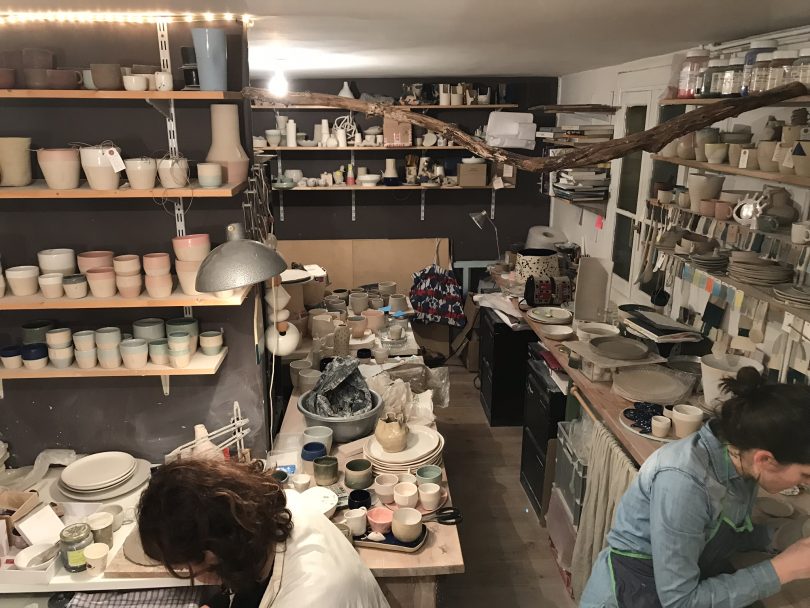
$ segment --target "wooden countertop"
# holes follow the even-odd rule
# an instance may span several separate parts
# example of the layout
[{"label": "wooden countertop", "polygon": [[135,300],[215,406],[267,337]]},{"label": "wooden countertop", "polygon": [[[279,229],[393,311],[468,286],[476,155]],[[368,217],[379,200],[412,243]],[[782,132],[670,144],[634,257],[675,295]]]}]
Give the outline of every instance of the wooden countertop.
[{"label": "wooden countertop", "polygon": [[[358,553],[363,561],[377,578],[406,577],[420,577],[464,573],[464,564],[458,532],[456,526],[448,526],[435,523],[427,523],[429,535],[425,544],[419,552],[410,554],[391,551],[362,548],[357,549]],[[305,427],[305,421],[297,406],[298,396],[297,390],[290,398],[279,434],[301,434]],[[338,448],[333,448],[333,455],[337,456],[341,470],[347,458]],[[448,498],[447,506],[452,505],[452,498]]]}]

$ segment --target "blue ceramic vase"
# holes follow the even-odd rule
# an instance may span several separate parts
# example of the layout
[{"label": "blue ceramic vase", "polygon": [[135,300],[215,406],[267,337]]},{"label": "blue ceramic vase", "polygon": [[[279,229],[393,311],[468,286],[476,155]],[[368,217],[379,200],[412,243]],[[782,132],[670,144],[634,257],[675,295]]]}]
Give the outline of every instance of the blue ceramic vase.
[{"label": "blue ceramic vase", "polygon": [[225,30],[220,28],[192,28],[192,34],[199,75],[200,90],[215,91],[222,91],[227,90],[227,46]]}]

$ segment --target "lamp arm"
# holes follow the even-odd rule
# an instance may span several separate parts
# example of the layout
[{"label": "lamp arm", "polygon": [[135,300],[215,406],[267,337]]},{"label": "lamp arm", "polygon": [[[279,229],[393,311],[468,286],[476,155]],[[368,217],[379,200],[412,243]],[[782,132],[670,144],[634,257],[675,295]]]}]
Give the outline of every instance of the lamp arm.
[{"label": "lamp arm", "polygon": [[487,214],[487,218],[492,226],[493,226],[498,254],[498,262],[501,258],[501,251],[499,243],[498,229],[491,217]]}]

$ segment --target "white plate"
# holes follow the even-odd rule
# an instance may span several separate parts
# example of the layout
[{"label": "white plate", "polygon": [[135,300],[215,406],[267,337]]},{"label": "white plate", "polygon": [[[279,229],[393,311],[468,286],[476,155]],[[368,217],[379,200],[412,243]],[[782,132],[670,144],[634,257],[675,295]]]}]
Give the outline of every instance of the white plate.
[{"label": "white plate", "polygon": [[78,493],[71,490],[60,483],[56,483],[51,486],[51,493],[54,494],[60,493],[66,497],[73,500],[95,502],[103,501],[118,497],[128,493],[138,488],[150,478],[150,464],[147,460],[136,459],[136,471],[131,478],[124,483],[109,489],[95,492]]},{"label": "white plate", "polygon": [[559,307],[537,307],[529,310],[528,315],[530,318],[538,322],[546,324],[567,324],[571,322],[573,316],[571,312]]},{"label": "white plate", "polygon": [[614,391],[630,399],[637,401],[647,401],[655,403],[662,403],[673,399],[686,392],[687,387],[681,379],[662,367],[661,369],[645,369],[641,370],[633,369],[614,374],[613,383]]},{"label": "white plate", "polygon": [[321,512],[328,518],[334,515],[338,502],[338,496],[330,489],[323,487],[312,487],[300,494],[301,498],[309,505],[313,508]]},{"label": "white plate", "polygon": [[543,336],[556,341],[561,341],[566,340],[574,336],[574,331],[570,326],[560,325],[543,325],[539,327],[539,331]]},{"label": "white plate", "polygon": [[122,479],[133,470],[135,463],[134,457],[124,452],[114,451],[93,454],[80,459],[67,466],[62,472],[61,477],[62,483],[71,488],[84,491],[102,488]]},{"label": "white plate", "polygon": [[71,491],[75,493],[89,493],[101,491],[113,488],[126,482],[133,476],[137,468],[136,462],[133,462],[133,469],[120,478],[106,485],[88,490],[76,488],[62,482],[63,485]]},{"label": "white plate", "polygon": [[291,284],[307,282],[313,278],[308,271],[300,269],[288,269],[282,272],[281,277],[282,284]]},{"label": "white plate", "polygon": [[646,434],[642,433],[637,429],[633,428],[623,414],[619,414],[620,423],[629,431],[644,438],[659,442],[667,443],[679,440],[674,435],[674,430],[671,430],[669,436],[664,438],[655,437],[652,433]]},{"label": "white plate", "polygon": [[373,435],[366,444],[366,450],[371,458],[377,462],[400,465],[422,460],[436,450],[442,439],[438,432],[423,426],[409,426],[410,431],[407,438],[406,448],[402,452],[393,453],[385,452]]}]

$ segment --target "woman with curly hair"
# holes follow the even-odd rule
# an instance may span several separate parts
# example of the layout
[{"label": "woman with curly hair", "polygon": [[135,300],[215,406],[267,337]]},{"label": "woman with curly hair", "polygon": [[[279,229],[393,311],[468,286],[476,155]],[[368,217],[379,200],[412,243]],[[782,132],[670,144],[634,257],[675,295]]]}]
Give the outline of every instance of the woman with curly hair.
[{"label": "woman with curly hair", "polygon": [[251,466],[230,462],[190,459],[167,464],[155,471],[140,501],[138,518],[141,540],[146,554],[164,565],[175,576],[206,584],[221,584],[232,593],[231,608],[300,608],[304,606],[328,606],[332,608],[387,608],[388,604],[372,574],[362,562],[352,546],[323,514],[311,510],[292,492],[286,494],[269,475]]}]

